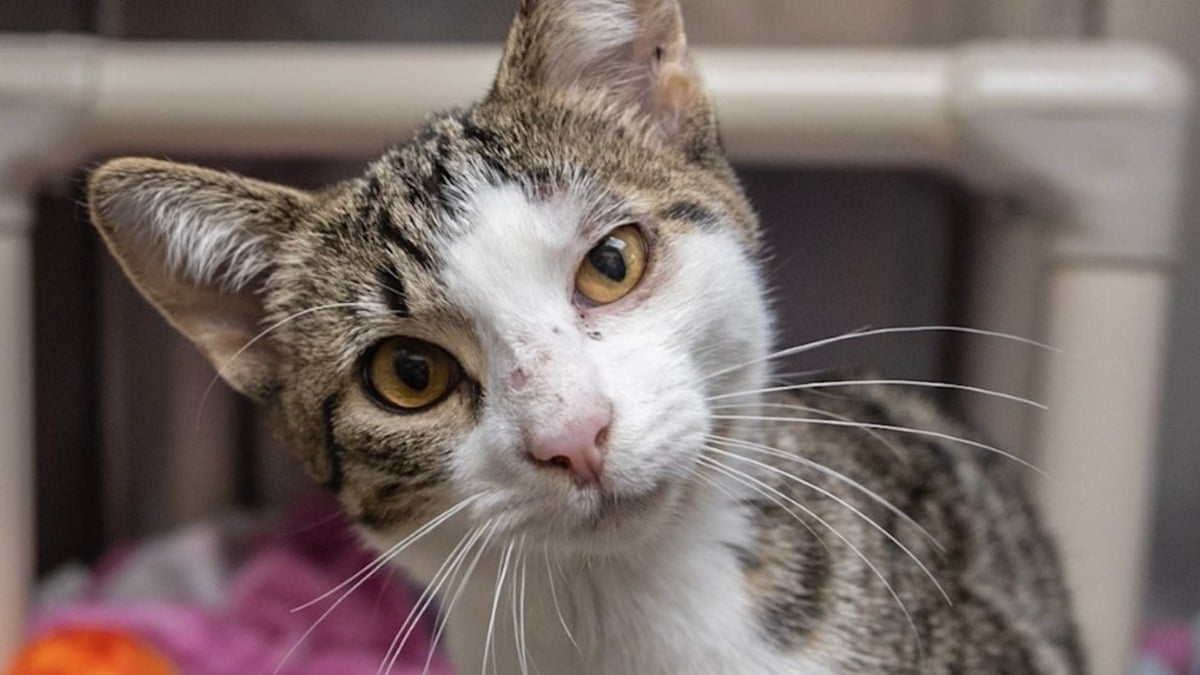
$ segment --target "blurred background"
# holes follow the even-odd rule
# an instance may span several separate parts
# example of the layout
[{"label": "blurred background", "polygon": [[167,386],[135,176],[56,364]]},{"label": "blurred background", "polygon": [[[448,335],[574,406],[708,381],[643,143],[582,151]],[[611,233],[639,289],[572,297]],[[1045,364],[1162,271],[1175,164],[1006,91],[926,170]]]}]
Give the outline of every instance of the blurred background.
[{"label": "blurred background", "polygon": [[[201,398],[212,377],[212,369],[139,299],[97,244],[80,204],[81,176],[45,187],[36,242],[39,566],[44,571],[71,560],[93,561],[108,543],[165,529],[232,508],[278,504],[308,486],[250,408],[219,385],[200,409]],[[781,341],[796,343],[862,327],[963,322],[955,290],[971,257],[971,234],[988,208],[941,176],[916,172],[803,170],[742,166],[740,170],[766,225],[774,253],[777,297],[784,318]],[[981,39],[1136,40],[1159,45],[1200,73],[1200,2],[1185,0],[686,0],[685,7],[692,44],[789,44],[803,46],[940,46]],[[500,42],[515,3],[498,0],[215,0],[169,3],[158,0],[0,0],[0,32],[68,31],[129,40],[289,40],[393,42]],[[1173,311],[1167,389],[1164,399],[1146,614],[1158,617],[1192,617],[1200,606],[1200,359],[1193,354],[1200,345],[1200,204],[1193,199],[1186,212]],[[875,341],[828,354],[806,367],[866,367],[897,377],[950,378],[954,371],[957,344],[943,336]],[[358,166],[317,160],[250,163],[217,157],[187,158],[301,186],[316,186],[354,174]],[[1192,187],[1200,176],[1200,152],[1192,152]]]}]

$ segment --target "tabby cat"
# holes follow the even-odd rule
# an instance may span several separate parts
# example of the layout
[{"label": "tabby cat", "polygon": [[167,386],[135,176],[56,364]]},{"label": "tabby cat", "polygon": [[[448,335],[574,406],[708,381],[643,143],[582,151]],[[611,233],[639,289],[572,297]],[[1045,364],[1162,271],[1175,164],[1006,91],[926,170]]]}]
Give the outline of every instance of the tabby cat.
[{"label": "tabby cat", "polygon": [[[408,143],[388,151],[357,178],[313,194],[206,169],[147,159],[112,160],[91,175],[89,200],[94,224],[139,290],[210,358],[229,384],[270,411],[308,472],[334,493],[381,557],[323,601],[336,602],[387,565],[396,564],[429,588],[417,609],[442,617],[436,624],[460,673],[625,674],[1078,673],[1083,666],[1056,557],[1020,484],[1030,472],[1014,458],[979,442],[920,398],[884,383],[776,392],[770,385],[772,324],[762,278],[759,226],[721,146],[715,111],[689,55],[677,0],[523,0],[493,86],[480,104],[436,116]],[[399,627],[385,670],[416,624],[416,615]]]}]

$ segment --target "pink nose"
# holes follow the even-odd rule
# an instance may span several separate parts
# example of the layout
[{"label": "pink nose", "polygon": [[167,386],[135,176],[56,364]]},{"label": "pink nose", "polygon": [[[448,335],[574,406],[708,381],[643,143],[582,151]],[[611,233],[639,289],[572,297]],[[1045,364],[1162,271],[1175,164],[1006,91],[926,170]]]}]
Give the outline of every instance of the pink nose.
[{"label": "pink nose", "polygon": [[582,415],[564,426],[534,435],[528,447],[528,453],[533,460],[541,464],[565,468],[580,484],[592,484],[600,482],[607,452],[607,436],[611,418],[610,411],[606,407]]}]

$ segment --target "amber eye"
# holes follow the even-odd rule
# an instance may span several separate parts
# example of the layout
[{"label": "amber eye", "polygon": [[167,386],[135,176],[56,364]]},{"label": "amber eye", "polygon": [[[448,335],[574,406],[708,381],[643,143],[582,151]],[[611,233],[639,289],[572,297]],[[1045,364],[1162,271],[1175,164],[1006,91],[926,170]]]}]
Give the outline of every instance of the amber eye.
[{"label": "amber eye", "polygon": [[457,362],[444,350],[432,344],[414,339],[397,337],[385,340],[368,353],[363,365],[363,375],[367,390],[382,404],[406,412],[415,412],[429,407],[439,402],[457,385],[461,375]]},{"label": "amber eye", "polygon": [[624,297],[634,289],[643,276],[646,266],[646,244],[638,228],[632,225],[625,225],[614,230],[606,236],[602,242],[587,253],[576,274],[576,289],[581,296],[598,305],[610,304]]}]

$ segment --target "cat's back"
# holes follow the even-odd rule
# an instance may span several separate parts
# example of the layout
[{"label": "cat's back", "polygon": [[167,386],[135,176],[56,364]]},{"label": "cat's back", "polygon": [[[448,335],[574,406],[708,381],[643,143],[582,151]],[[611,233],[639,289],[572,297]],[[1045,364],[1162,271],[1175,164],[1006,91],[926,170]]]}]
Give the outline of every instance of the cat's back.
[{"label": "cat's back", "polygon": [[[1083,666],[1056,553],[1027,494],[1026,482],[1048,479],[1001,448],[992,448],[921,397],[892,386],[863,385],[779,394],[769,398],[757,415],[755,441],[712,446],[724,476],[747,493],[759,533],[750,549],[739,552],[763,632],[779,650],[826,654],[835,668],[862,673],[1079,673]],[[726,418],[753,417],[732,411]]]}]

